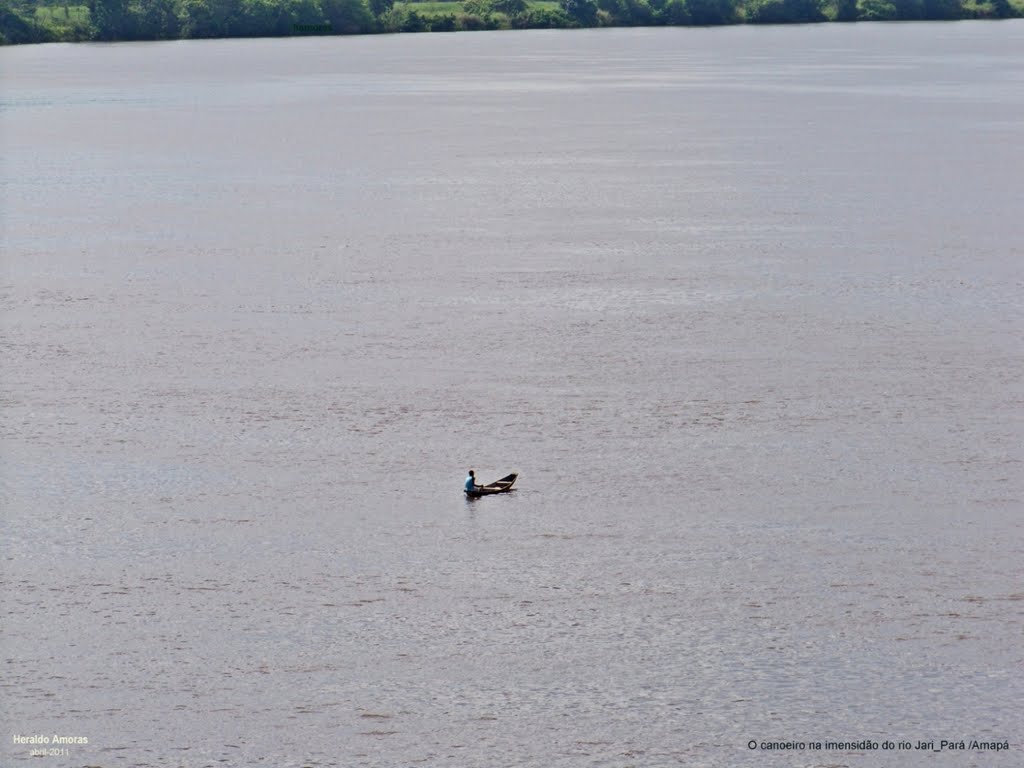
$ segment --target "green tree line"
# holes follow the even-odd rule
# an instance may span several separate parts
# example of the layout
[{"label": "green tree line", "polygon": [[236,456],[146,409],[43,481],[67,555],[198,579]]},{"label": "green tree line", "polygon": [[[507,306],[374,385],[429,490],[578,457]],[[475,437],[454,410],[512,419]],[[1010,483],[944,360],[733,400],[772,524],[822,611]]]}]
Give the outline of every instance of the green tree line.
[{"label": "green tree line", "polygon": [[101,41],[343,34],[472,30],[477,29],[625,26],[759,24],[901,20],[942,20],[1021,17],[1024,13],[1024,0],[464,0],[460,2],[423,3],[389,0],[87,0],[86,5],[71,4],[66,0],[0,0],[0,43],[97,40]]}]

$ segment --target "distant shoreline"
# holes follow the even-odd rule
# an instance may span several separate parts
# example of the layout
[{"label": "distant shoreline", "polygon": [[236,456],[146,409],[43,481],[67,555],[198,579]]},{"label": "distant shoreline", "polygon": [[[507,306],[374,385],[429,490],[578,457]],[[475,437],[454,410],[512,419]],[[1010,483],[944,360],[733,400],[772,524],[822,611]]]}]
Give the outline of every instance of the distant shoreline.
[{"label": "distant shoreline", "polygon": [[90,0],[85,5],[59,0],[0,0],[0,45],[55,42],[124,41],[315,36],[515,29],[684,26],[765,25],[871,21],[923,21],[1024,18],[1024,0],[417,0]]}]

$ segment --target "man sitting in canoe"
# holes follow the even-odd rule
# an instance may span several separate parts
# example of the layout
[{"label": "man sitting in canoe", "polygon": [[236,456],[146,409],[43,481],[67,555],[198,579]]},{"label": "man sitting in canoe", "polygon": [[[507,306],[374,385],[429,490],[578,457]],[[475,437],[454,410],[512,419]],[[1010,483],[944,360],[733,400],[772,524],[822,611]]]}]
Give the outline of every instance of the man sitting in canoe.
[{"label": "man sitting in canoe", "polygon": [[475,474],[473,469],[470,469],[464,485],[466,492],[471,492],[477,489],[478,487],[475,482]]}]

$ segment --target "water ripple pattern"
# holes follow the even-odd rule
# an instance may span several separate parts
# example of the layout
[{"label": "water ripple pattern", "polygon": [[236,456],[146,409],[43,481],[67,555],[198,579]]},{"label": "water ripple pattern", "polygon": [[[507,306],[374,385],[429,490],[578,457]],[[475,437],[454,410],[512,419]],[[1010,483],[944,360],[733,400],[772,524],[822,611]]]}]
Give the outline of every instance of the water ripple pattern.
[{"label": "water ripple pattern", "polygon": [[[3,145],[0,414],[4,767],[34,764],[32,736],[77,738],[46,764],[110,768],[487,766],[497,768],[796,766],[1009,768],[1022,762],[1022,326],[1024,116],[1021,22],[554,31],[0,48]],[[943,741],[1008,742],[1008,751],[847,748],[766,753],[761,742]],[[467,502],[460,483],[471,465],[484,483],[517,469],[517,492]]]}]

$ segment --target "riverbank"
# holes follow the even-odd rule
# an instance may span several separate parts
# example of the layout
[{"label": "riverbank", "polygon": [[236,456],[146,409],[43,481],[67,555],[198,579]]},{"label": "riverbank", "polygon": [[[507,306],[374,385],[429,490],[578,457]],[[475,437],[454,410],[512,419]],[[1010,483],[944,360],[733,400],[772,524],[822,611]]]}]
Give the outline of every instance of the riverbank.
[{"label": "riverbank", "polygon": [[396,2],[392,0],[92,0],[86,5],[75,5],[54,0],[0,0],[0,44],[242,37],[269,37],[542,28],[573,28],[631,26],[696,26],[873,21],[994,19],[1024,17],[1024,0],[467,0],[432,2]]}]

